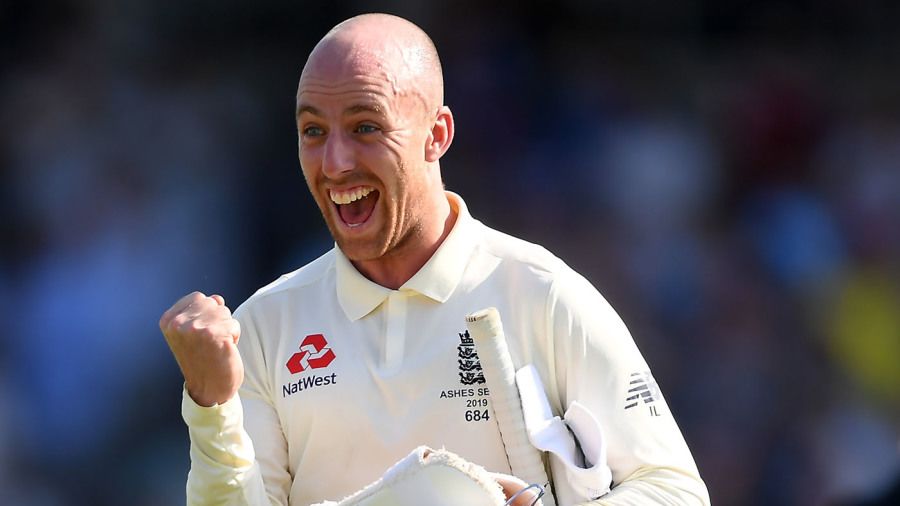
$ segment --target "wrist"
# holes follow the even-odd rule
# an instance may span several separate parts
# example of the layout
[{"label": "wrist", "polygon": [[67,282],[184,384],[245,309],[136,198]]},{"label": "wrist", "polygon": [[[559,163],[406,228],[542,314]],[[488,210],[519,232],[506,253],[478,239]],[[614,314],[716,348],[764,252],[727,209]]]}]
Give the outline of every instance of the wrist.
[{"label": "wrist", "polygon": [[226,403],[229,400],[234,396],[234,392],[225,393],[219,392],[211,392],[207,389],[193,385],[189,382],[185,382],[185,390],[196,405],[203,407],[212,407]]}]

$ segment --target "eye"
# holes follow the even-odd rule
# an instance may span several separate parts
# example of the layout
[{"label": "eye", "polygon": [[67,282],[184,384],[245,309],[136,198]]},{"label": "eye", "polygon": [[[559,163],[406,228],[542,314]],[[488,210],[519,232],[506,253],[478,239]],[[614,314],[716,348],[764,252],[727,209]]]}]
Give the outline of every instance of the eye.
[{"label": "eye", "polygon": [[304,127],[302,131],[302,135],[306,137],[318,137],[324,135],[324,130],[317,126],[312,125]]},{"label": "eye", "polygon": [[373,133],[381,130],[375,125],[367,123],[359,124],[354,131],[357,133],[366,134]]}]

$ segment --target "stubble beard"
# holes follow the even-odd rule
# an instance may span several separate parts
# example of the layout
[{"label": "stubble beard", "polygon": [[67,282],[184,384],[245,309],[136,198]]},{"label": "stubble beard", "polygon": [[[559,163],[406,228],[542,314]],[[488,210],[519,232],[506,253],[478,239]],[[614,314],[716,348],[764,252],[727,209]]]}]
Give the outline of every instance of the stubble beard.
[{"label": "stubble beard", "polygon": [[[414,202],[405,202],[404,206],[390,209],[386,206],[381,209],[383,222],[382,226],[374,231],[373,236],[350,238],[342,234],[340,229],[341,225],[326,219],[326,222],[337,245],[348,259],[355,262],[378,260],[400,255],[409,247],[416,242],[416,238],[422,234],[422,225],[416,218],[415,214],[417,210]],[[381,194],[380,199],[386,198]],[[384,201],[377,204],[384,205]]]},{"label": "stubble beard", "polygon": [[[321,197],[320,210],[333,239],[344,255],[353,262],[376,260],[388,254],[394,246],[392,238],[396,237],[398,224],[395,216],[391,216],[392,212],[385,204],[387,196],[382,191],[376,204],[380,209],[374,210],[382,215],[378,218],[384,221],[382,225],[361,237],[351,237],[346,232],[345,225],[339,222],[340,216],[334,212],[333,205],[326,195]],[[401,212],[398,208],[393,212]]]},{"label": "stubble beard", "polygon": [[374,237],[362,238],[349,238],[341,234],[337,226],[329,222],[328,225],[331,232],[332,236],[340,249],[349,260],[356,262],[374,260],[382,257],[390,250],[387,238],[388,231],[381,229],[376,231]]},{"label": "stubble beard", "polygon": [[[381,207],[373,212],[381,212],[382,225],[364,237],[349,237],[345,234],[344,225],[337,222],[341,218],[335,215],[333,207],[326,191],[319,193],[319,207],[330,233],[343,254],[351,261],[358,262],[377,260],[399,254],[416,241],[416,237],[421,235],[423,226],[416,215],[422,211],[419,197],[407,194],[418,185],[407,180],[405,184],[389,189],[384,183],[376,206]],[[398,174],[408,174],[407,165],[401,161],[398,168]],[[391,195],[398,200],[392,202]]]}]

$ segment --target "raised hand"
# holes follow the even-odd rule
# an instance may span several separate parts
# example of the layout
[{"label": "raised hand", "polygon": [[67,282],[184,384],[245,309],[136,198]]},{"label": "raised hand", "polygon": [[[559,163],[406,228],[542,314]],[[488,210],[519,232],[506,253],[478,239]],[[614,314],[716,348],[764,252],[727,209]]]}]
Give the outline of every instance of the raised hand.
[{"label": "raised hand", "polygon": [[188,394],[200,406],[211,406],[224,403],[235,395],[243,380],[244,368],[236,345],[240,336],[240,326],[220,295],[207,296],[199,292],[194,292],[182,298],[163,314],[159,322],[160,328],[183,374]]}]

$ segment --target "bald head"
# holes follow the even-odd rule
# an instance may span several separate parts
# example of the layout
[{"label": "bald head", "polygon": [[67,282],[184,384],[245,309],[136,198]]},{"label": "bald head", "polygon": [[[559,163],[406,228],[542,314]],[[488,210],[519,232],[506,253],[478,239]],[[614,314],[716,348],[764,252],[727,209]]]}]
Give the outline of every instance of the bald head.
[{"label": "bald head", "polygon": [[311,53],[302,72],[300,82],[301,89],[305,80],[316,80],[329,75],[369,75],[389,82],[393,92],[398,97],[405,96],[420,101],[426,112],[433,113],[443,104],[443,82],[441,65],[434,43],[422,29],[408,20],[388,14],[363,14],[344,21],[334,27],[320,40]]}]

